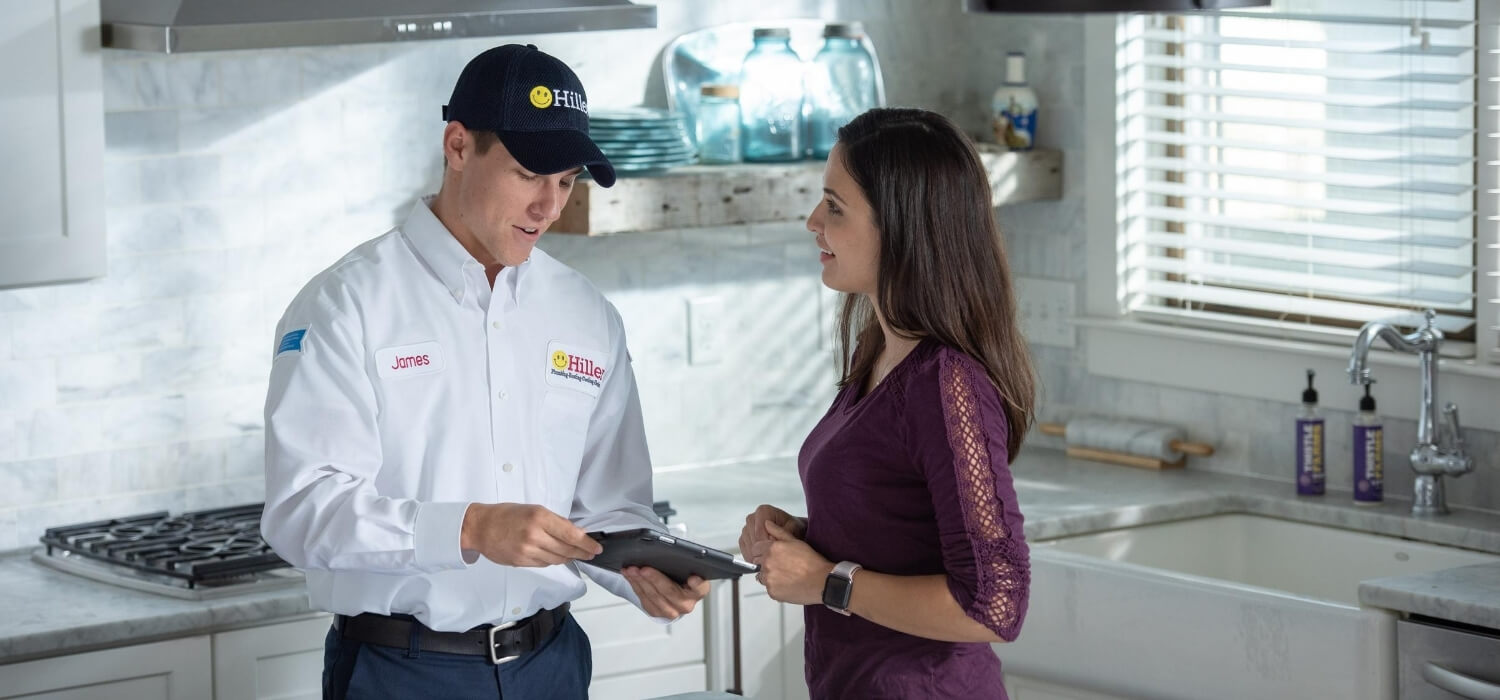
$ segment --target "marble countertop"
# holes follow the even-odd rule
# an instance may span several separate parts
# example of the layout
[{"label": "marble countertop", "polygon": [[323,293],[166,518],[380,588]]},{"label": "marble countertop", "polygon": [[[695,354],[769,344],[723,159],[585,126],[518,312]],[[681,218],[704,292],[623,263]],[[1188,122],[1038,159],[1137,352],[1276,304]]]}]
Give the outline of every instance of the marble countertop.
[{"label": "marble countertop", "polygon": [[[1349,494],[1332,491],[1324,497],[1295,497],[1291,484],[1195,470],[1150,471],[1072,460],[1057,452],[1035,449],[1024,452],[1012,468],[1028,540],[1038,540],[1127,526],[1231,512],[1245,512],[1395,536],[1500,554],[1500,512],[1463,510],[1435,519],[1411,519],[1408,502],[1393,498],[1377,507],[1355,507]],[[208,633],[313,613],[299,587],[206,601],[181,600],[100,583],[34,564],[25,550],[0,555],[0,618],[8,621],[0,631],[0,663],[168,638]],[[687,524],[687,539],[723,549],[734,549],[745,517],[758,503],[770,503],[798,515],[805,512],[794,460],[788,458],[661,472],[655,478],[656,499],[669,499],[678,512],[672,522]],[[1500,629],[1500,564],[1368,582],[1360,588],[1362,603]]]},{"label": "marble countertop", "polygon": [[1500,564],[1482,564],[1414,575],[1374,579],[1362,582],[1359,588],[1359,601],[1365,606],[1391,609],[1440,619],[1467,623],[1493,629],[1500,629]]}]

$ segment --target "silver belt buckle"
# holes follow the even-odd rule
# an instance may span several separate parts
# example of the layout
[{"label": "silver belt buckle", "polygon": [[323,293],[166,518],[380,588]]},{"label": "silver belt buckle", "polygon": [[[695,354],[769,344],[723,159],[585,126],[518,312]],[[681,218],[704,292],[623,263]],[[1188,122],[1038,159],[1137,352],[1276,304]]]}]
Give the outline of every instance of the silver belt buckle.
[{"label": "silver belt buckle", "polygon": [[514,660],[519,658],[520,654],[516,654],[503,657],[499,657],[496,653],[497,646],[495,639],[497,632],[505,630],[514,627],[518,621],[511,621],[500,625],[492,626],[488,632],[488,651],[489,659],[493,665],[500,665]]}]

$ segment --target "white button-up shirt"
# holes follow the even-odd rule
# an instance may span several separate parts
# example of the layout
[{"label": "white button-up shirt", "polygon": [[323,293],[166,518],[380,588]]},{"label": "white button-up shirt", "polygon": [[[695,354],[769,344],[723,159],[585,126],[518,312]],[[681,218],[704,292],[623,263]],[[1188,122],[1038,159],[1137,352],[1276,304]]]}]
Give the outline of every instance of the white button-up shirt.
[{"label": "white button-up shirt", "polygon": [[483,269],[431,212],[428,199],[417,203],[402,226],[357,248],[309,282],[290,305],[278,326],[266,408],[266,500],[261,533],[280,556],[305,571],[312,606],[335,613],[410,613],[434,630],[455,631],[514,620],[579,597],[586,591],[578,570],[639,607],[637,597],[620,575],[574,564],[529,569],[501,565],[460,548],[461,525],[469,503],[540,503],[588,531],[660,526],[651,509],[651,470],[637,394],[620,315],[582,275],[536,249],[526,263],[501,270],[491,290]]}]

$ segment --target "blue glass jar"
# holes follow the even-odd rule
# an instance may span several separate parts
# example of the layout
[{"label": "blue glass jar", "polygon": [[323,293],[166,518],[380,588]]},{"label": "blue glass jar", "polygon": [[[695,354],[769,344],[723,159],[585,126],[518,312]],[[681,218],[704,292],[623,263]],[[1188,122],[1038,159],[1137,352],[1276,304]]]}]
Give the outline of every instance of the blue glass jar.
[{"label": "blue glass jar", "polygon": [[874,60],[862,44],[863,30],[859,22],[827,24],[824,30],[824,44],[813,60],[806,78],[809,149],[815,158],[826,158],[837,139],[838,129],[860,114],[878,105]]},{"label": "blue glass jar", "polygon": [[803,156],[802,123],[803,96],[802,63],[790,45],[790,31],[785,28],[756,28],[754,32],[754,45],[742,64],[740,90],[741,134],[744,160],[755,162],[777,162],[798,160]]},{"label": "blue glass jar", "polygon": [[695,136],[698,145],[699,161],[705,164],[717,164],[734,163],[741,161],[741,132],[739,100],[739,88],[734,85],[707,84],[700,87],[700,97],[697,109],[696,130]]}]

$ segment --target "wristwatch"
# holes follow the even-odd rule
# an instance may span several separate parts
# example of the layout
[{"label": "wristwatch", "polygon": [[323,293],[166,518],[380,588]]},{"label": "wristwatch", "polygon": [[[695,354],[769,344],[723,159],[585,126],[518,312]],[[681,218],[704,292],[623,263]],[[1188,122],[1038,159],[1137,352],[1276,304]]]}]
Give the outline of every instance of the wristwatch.
[{"label": "wristwatch", "polygon": [[848,609],[852,596],[853,576],[856,571],[863,567],[859,564],[849,561],[842,561],[836,565],[826,578],[822,596],[822,600],[825,606],[837,613],[847,616],[851,614]]}]

